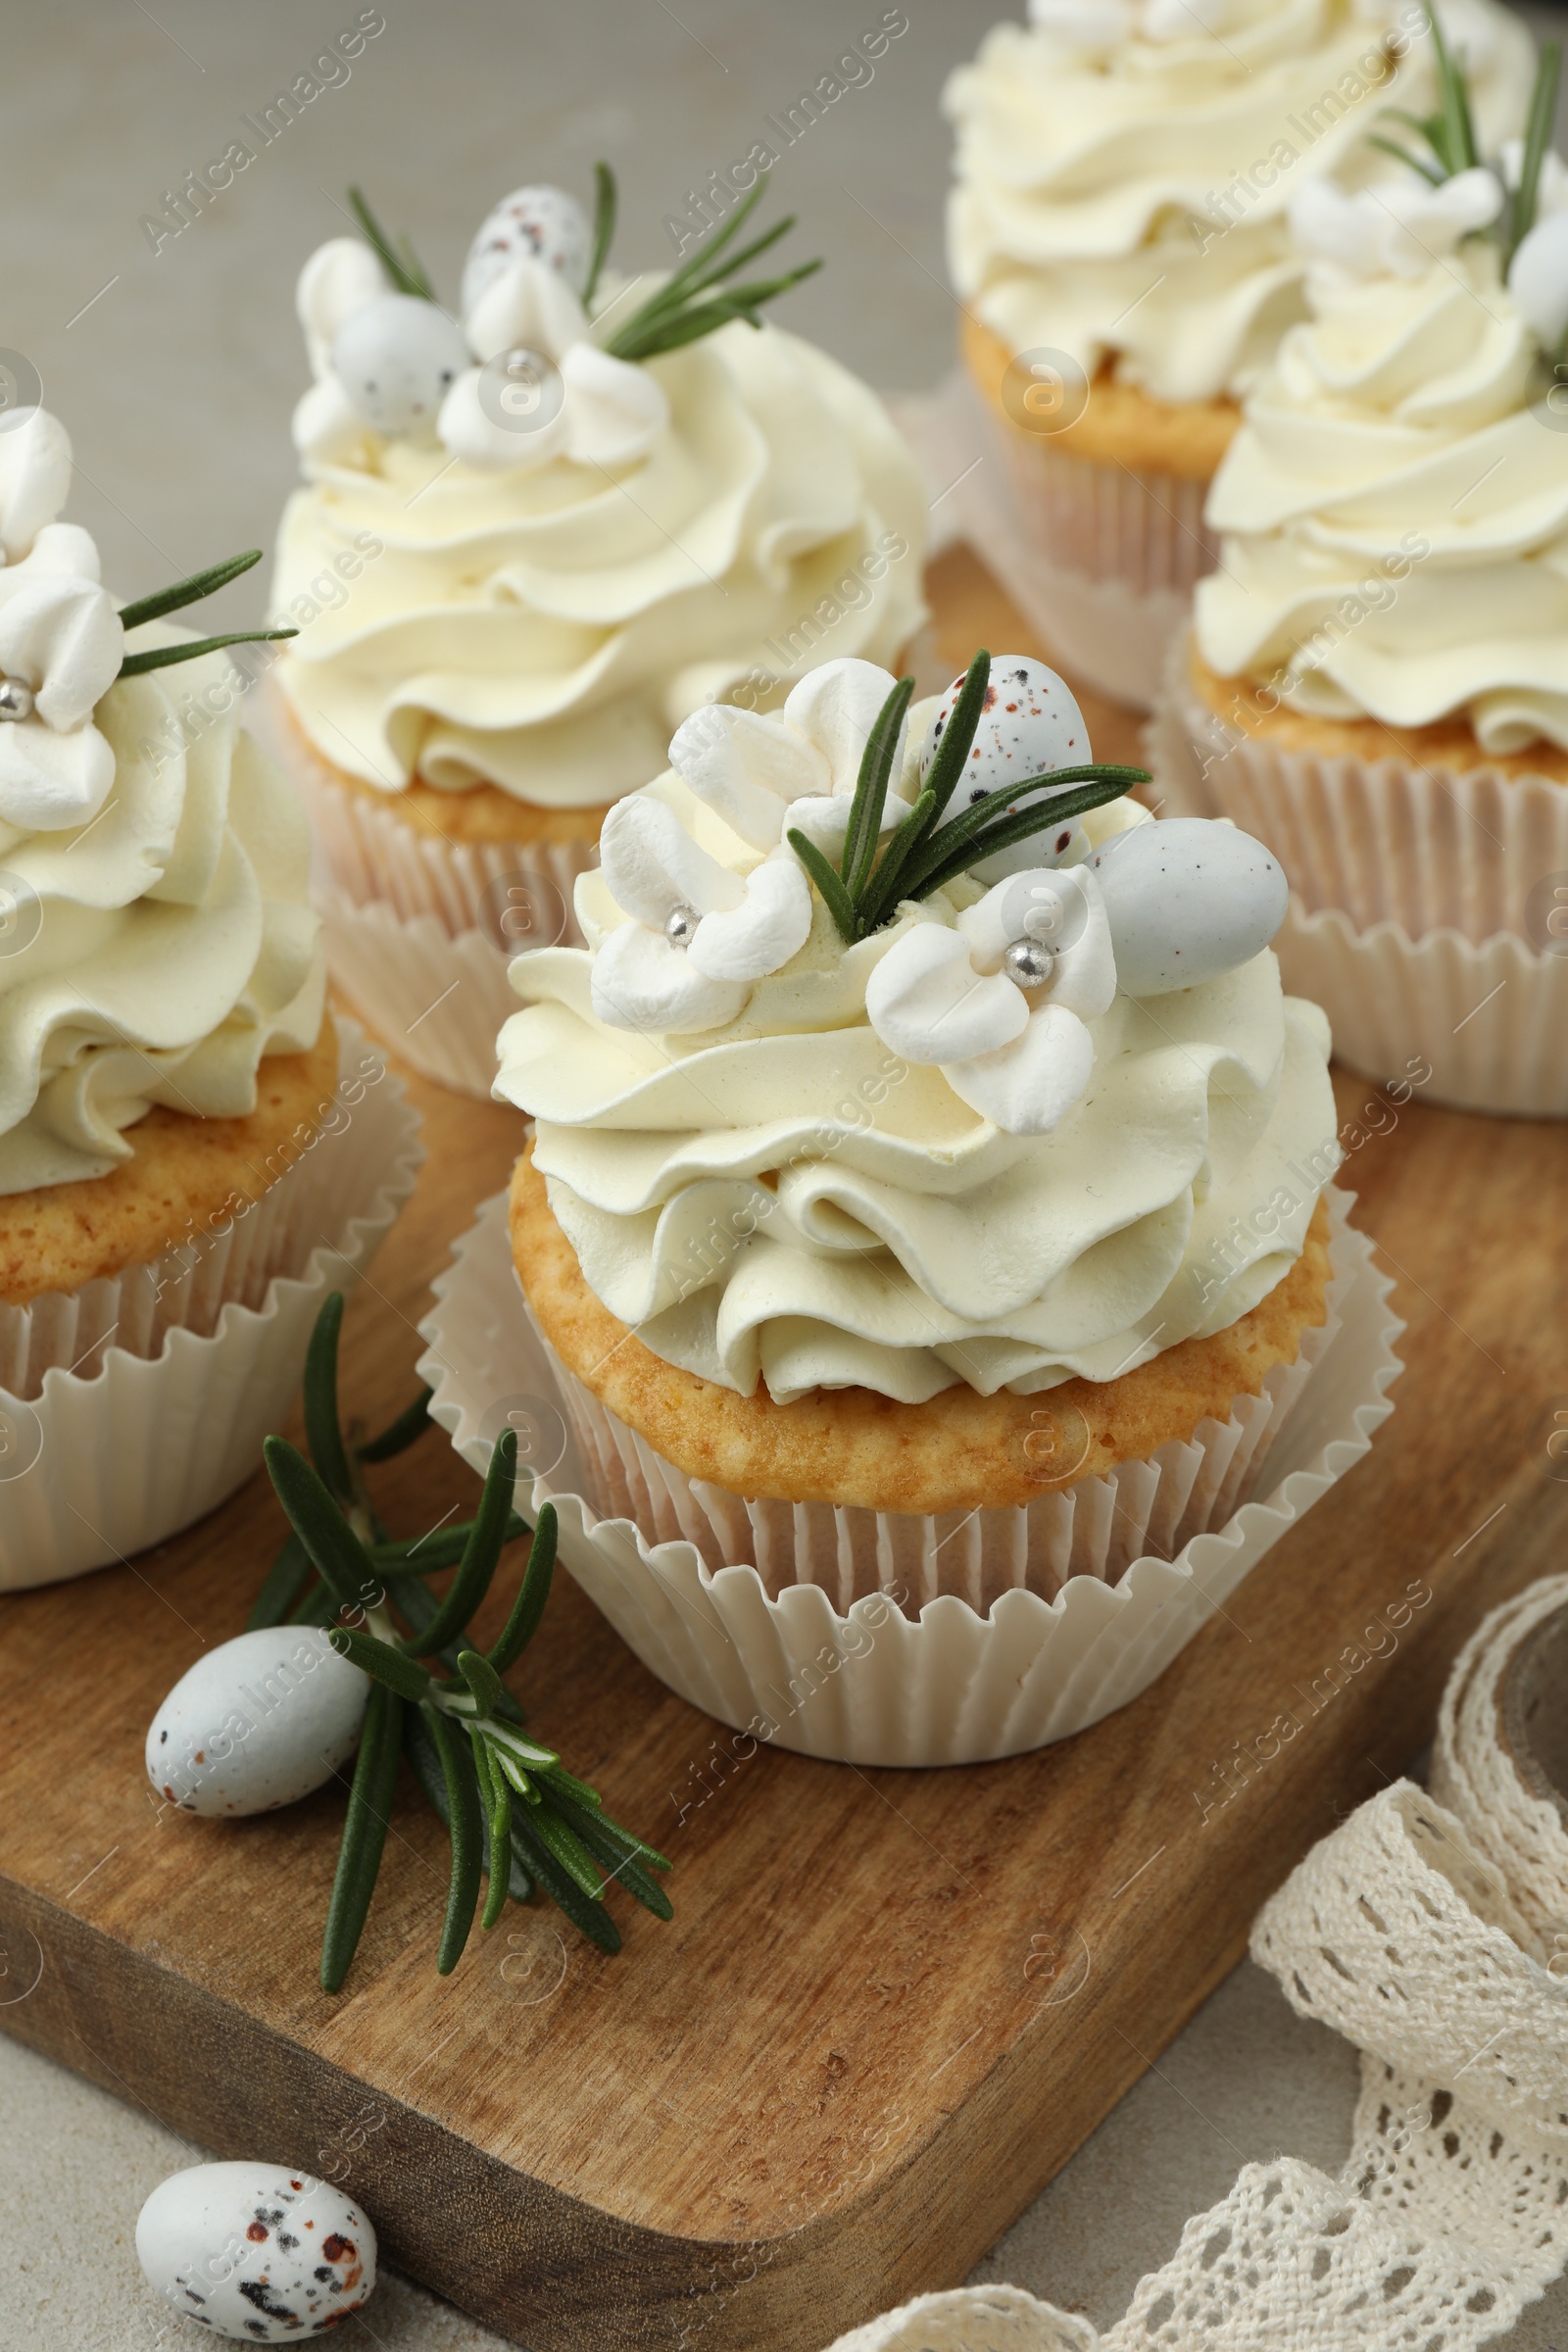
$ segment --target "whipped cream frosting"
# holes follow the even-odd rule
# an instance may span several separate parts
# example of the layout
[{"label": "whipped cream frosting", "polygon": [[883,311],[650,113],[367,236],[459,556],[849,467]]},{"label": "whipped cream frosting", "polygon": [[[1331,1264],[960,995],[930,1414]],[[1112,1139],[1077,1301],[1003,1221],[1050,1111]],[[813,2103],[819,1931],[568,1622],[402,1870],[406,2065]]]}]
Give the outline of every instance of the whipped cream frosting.
[{"label": "whipped cream frosting", "polygon": [[[1360,180],[1398,171],[1362,143],[1387,104],[1430,113],[1437,85],[1419,8],[1366,7],[1336,0],[1149,0],[1139,13],[1112,0],[1037,0],[1032,25],[1000,24],[950,81],[945,105],[957,129],[956,179],[949,214],[950,266],[957,292],[1011,350],[1064,352],[1091,375],[1108,355],[1125,379],[1173,404],[1243,394],[1269,361],[1282,331],[1302,314],[1302,263],[1289,236],[1286,207],[1302,177],[1335,172]],[[1442,14],[1450,43],[1468,61],[1479,127],[1487,147],[1523,118],[1534,67],[1529,32],[1493,0],[1447,0]]]},{"label": "whipped cream frosting", "polygon": [[503,473],[451,458],[438,442],[360,431],[347,455],[307,457],[309,486],[292,497],[282,521],[273,596],[275,619],[302,628],[276,671],[299,721],[327,761],[391,793],[415,777],[451,791],[486,781],[543,808],[590,807],[613,800],[662,769],[671,730],[701,705],[723,697],[769,708],[804,671],[843,655],[888,662],[921,624],[925,500],[913,460],[875,396],[838,364],[781,328],[738,323],[640,367],[667,412],[645,455],[617,464],[581,462],[568,452]]},{"label": "whipped cream frosting", "polygon": [[[24,718],[0,721],[0,1195],[102,1175],[134,1153],[134,1124],[155,1102],[194,1116],[234,1117],[255,1108],[257,1064],[266,1052],[304,1052],[316,1043],[324,1006],[324,968],[307,895],[310,839],[295,794],[238,728],[235,673],[220,653],[119,680],[126,639],[114,602],[99,583],[97,551],[85,530],[54,519],[72,478],[71,442],[57,420],[41,411],[0,438],[0,671],[31,704]],[[192,632],[151,622],[134,633],[136,651],[190,639]]]},{"label": "whipped cream frosting", "polygon": [[1224,535],[1220,570],[1198,587],[1198,646],[1211,669],[1259,681],[1295,710],[1415,727],[1462,712],[1487,751],[1510,753],[1541,737],[1568,749],[1568,424],[1545,403],[1549,381],[1537,340],[1499,277],[1495,245],[1473,238],[1419,274],[1353,277],[1341,268],[1313,266],[1313,319],[1290,331],[1270,377],[1255,391],[1210,494],[1208,519]]},{"label": "whipped cream frosting", "polygon": [[[1267,1295],[1299,1253],[1318,1194],[1339,1158],[1325,1019],[1316,1007],[1285,997],[1268,950],[1200,984],[1143,999],[1103,991],[1075,998],[1093,1050],[1082,1092],[1047,1134],[1006,1132],[967,1102],[942,1068],[893,1050],[874,1026],[879,973],[921,942],[963,936],[971,952],[1001,892],[1053,881],[1028,873],[989,890],[966,875],[848,949],[817,899],[806,942],[710,1012],[701,1033],[660,1033],[613,1023],[596,1005],[596,962],[629,926],[601,870],[579,880],[576,907],[588,948],[540,950],[514,961],[511,978],[527,1004],[502,1029],[496,1092],[535,1117],[535,1160],[591,1291],[666,1361],[747,1395],[761,1381],[781,1403],[815,1387],[862,1386],[912,1402],[958,1384],[1030,1395],[1075,1375],[1108,1381],[1187,1338],[1226,1327]],[[762,854],[672,769],[633,799],[669,811],[716,869],[764,875],[783,853]],[[1081,819],[1089,858],[1149,818],[1125,799]],[[933,701],[911,714],[901,797],[912,800]]]}]

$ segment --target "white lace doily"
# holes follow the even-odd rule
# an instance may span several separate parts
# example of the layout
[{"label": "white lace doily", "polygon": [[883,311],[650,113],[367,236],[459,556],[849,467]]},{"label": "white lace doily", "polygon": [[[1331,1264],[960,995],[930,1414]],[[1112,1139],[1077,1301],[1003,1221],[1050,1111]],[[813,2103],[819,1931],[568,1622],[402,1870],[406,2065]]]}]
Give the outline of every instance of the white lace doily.
[{"label": "white lace doily", "polygon": [[1444,1698],[1429,1792],[1404,1780],[1379,1793],[1309,1853],[1257,1918],[1250,1948],[1299,2013],[1330,2025],[1362,2049],[1362,2081],[1349,2158],[1337,2179],[1291,2159],[1245,2167],[1226,2199],[1187,2225],[1172,2260],[1141,2281],[1125,2316],[1105,2332],[1016,2288],[992,2286],[925,2296],[840,2338],[831,2352],[1469,2352],[1508,2329],[1568,2263],[1568,1835],[1557,1808],[1524,1787],[1498,1732],[1499,1684],[1513,1652],[1535,1626],[1568,1602],[1568,1575],[1541,1582],[1486,1619],[1456,1662]]}]

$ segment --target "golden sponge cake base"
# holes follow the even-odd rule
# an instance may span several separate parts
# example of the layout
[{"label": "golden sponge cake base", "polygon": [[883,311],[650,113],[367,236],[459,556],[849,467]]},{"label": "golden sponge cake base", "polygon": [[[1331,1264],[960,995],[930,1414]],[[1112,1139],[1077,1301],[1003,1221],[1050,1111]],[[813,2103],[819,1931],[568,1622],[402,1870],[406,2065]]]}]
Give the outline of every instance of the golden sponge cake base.
[{"label": "golden sponge cake base", "polygon": [[1019,442],[1037,442],[1044,453],[1057,452],[1088,463],[1120,466],[1134,472],[1206,482],[1214,474],[1240,422],[1240,406],[1227,396],[1191,403],[1166,403],[1114,375],[1112,363],[1105,363],[1092,381],[1090,397],[1082,417],[1054,432],[1037,435],[1026,430],[1010,416],[1001,394],[1004,379],[1014,356],[1006,343],[967,312],[960,324],[960,350],[970,376]]},{"label": "golden sponge cake base", "polygon": [[1453,774],[1484,770],[1513,780],[1536,776],[1568,785],[1568,753],[1542,738],[1512,755],[1489,752],[1482,746],[1467,719],[1460,715],[1410,728],[1394,727],[1372,717],[1338,719],[1297,711],[1280,703],[1271,709],[1259,700],[1259,681],[1220,675],[1205,663],[1194,646],[1190,658],[1192,684],[1208,708],[1250,740],[1258,740],[1281,751],[1300,752],[1319,758],[1349,758],[1369,765],[1395,758],[1417,769],[1440,767]]},{"label": "golden sponge cake base", "polygon": [[339,766],[322,753],[291,708],[284,706],[287,725],[302,753],[328,780],[376,807],[391,811],[424,836],[468,846],[528,847],[597,842],[611,803],[584,808],[547,808],[529,803],[487,781],[453,790],[439,789],[417,776],[400,791],[388,791]]},{"label": "golden sponge cake base", "polygon": [[338,1074],[338,1048],[334,1024],[327,1018],[311,1053],[265,1056],[259,1065],[257,1108],[241,1118],[206,1118],[155,1106],[127,1132],[134,1156],[104,1176],[0,1197],[0,1302],[21,1307],[51,1292],[73,1293],[94,1279],[111,1278],[223,1225],[239,1207],[258,1201],[309,1147],[332,1112]]},{"label": "golden sponge cake base", "polygon": [[[1220,1334],[1180,1344],[1108,1384],[1074,1380],[1033,1396],[982,1396],[959,1384],[922,1404],[905,1404],[863,1388],[814,1392],[787,1405],[776,1404],[761,1387],[749,1398],[684,1371],[655,1354],[591,1294],[527,1151],[517,1163],[511,1188],[509,1221],[514,1259],[531,1309],[559,1358],[612,1413],[679,1470],[750,1500],[822,1501],[883,1512],[924,1514],[1027,1503],[1054,1486],[1074,1483],[1190,1437],[1204,1418],[1227,1419],[1234,1397],[1258,1394],[1270,1369],[1297,1358],[1303,1330],[1324,1324],[1330,1275],[1327,1203],[1319,1200],[1300,1258],[1258,1306]],[[1072,1460],[1060,1477],[1049,1476],[1053,1432],[1070,1430]]]}]

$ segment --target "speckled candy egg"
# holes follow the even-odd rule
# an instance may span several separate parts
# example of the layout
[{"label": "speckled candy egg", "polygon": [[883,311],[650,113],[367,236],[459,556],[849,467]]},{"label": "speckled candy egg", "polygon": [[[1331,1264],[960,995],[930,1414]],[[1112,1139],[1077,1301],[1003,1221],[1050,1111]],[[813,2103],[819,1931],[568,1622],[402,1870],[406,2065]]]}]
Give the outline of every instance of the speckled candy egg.
[{"label": "speckled candy egg", "polygon": [[192,1812],[212,1816],[247,1815],[290,1804],[321,1785],[356,1749],[369,1686],[364,1674],[332,1649],[321,1627],[283,1626],[241,1635],[207,1651],[171,1690],[148,1731],[145,1757],[149,1779],[167,1799]]},{"label": "speckled candy egg", "polygon": [[358,415],[388,437],[434,430],[437,414],[455,379],[472,363],[462,329],[435,304],[415,296],[387,292],[360,305],[341,322],[332,344],[332,368]]},{"label": "speckled candy egg", "polygon": [[497,205],[483,222],[470,247],[462,281],[462,308],[466,318],[484,292],[509,263],[521,257],[532,258],[559,271],[580,297],[585,290],[592,254],[592,229],[580,205],[566,192],[551,185],[518,188]]},{"label": "speckled candy egg", "polygon": [[135,2236],[137,2256],[148,2281],[175,2310],[219,2334],[245,2341],[298,2341],[340,2325],[365,2305],[376,2282],[376,2234],[361,2209],[338,2190],[306,2174],[264,2163],[224,2162],[200,2165],[172,2176],[150,2194],[139,2215]]},{"label": "speckled candy egg", "polygon": [[1251,960],[1268,945],[1286,915],[1290,890],[1279,864],[1258,841],[1227,824],[1203,819],[1173,819],[1135,826],[1103,843],[1089,858],[1104,899],[1121,992],[1134,997],[1157,996],[1203,983]]},{"label": "speckled candy egg", "polygon": [[[1021,656],[1000,656],[993,659],[985,706],[962,777],[944,813],[944,825],[987,794],[1057,768],[1083,766],[1093,759],[1086,722],[1070,688],[1041,661]],[[1073,818],[1054,829],[1048,828],[971,868],[977,879],[989,885],[1025,868],[1081,863],[1089,846],[1080,822]],[[962,676],[955,680],[933,713],[921,761],[922,780],[930,768],[963,684]]]}]

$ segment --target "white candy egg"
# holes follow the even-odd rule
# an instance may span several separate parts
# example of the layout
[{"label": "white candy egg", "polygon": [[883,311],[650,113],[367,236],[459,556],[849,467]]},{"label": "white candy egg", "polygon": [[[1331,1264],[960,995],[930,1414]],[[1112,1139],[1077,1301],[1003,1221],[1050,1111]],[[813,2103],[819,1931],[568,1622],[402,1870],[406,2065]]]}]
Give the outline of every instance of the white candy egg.
[{"label": "white candy egg", "polygon": [[583,209],[570,194],[552,185],[521,187],[501,201],[489,214],[474,238],[466,262],[462,283],[462,310],[466,318],[491,282],[509,263],[522,256],[534,259],[559,271],[579,297],[585,291],[592,251],[592,229]]},{"label": "white candy egg", "polygon": [[149,1728],[145,1755],[148,1778],[167,1799],[199,1815],[248,1815],[290,1804],[323,1784],[356,1749],[369,1685],[362,1672],[333,1650],[320,1627],[282,1626],[241,1635],[207,1651],[171,1690]]},{"label": "white candy egg", "polygon": [[389,436],[434,430],[436,416],[454,380],[471,364],[466,342],[460,328],[436,304],[415,296],[387,292],[363,303],[343,319],[332,342],[332,368],[363,420]]},{"label": "white candy egg", "polygon": [[1092,853],[1089,863],[1099,880],[1110,928],[1119,991],[1131,997],[1152,997],[1203,983],[1250,961],[1266,947],[1285,918],[1290,886],[1276,860],[1256,839],[1228,825],[1205,819],[1175,819],[1143,824],[1112,837]]},{"label": "white candy egg", "polygon": [[[962,777],[948,806],[938,832],[985,795],[1056,768],[1086,765],[1093,758],[1086,722],[1070,688],[1045,663],[1029,657],[1004,655],[993,659],[985,705]],[[990,885],[1016,871],[1080,863],[1087,853],[1087,839],[1077,819],[1068,819],[1055,829],[1047,828],[971,868],[977,879]],[[922,782],[930,768],[963,684],[962,676],[954,681],[933,714],[920,763]]]},{"label": "white candy egg", "polygon": [[368,2301],[376,2280],[376,2234],[362,2210],[339,2190],[304,2173],[258,2161],[201,2164],[172,2176],[153,2191],[142,2208],[135,2231],[136,2253],[149,2283],[177,2311],[220,2334],[246,2341],[298,2341],[345,2322]]}]

